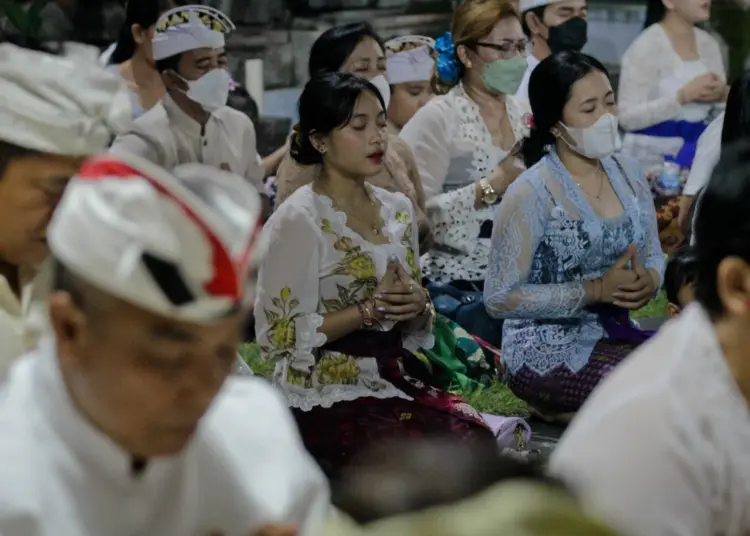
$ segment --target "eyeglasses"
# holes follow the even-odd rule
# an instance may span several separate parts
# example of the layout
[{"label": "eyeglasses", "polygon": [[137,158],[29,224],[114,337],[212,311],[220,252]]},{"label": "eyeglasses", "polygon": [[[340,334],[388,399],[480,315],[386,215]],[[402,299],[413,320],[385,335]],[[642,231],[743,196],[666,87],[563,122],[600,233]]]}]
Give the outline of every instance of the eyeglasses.
[{"label": "eyeglasses", "polygon": [[518,55],[525,55],[528,47],[528,41],[524,39],[513,42],[508,42],[501,44],[481,42],[476,42],[475,45],[491,49],[500,53],[502,58],[506,58]]}]

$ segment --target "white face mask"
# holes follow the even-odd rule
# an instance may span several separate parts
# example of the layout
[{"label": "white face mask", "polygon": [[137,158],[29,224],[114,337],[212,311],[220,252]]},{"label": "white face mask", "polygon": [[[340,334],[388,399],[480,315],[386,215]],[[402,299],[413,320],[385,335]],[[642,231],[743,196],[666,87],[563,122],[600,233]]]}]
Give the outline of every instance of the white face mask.
[{"label": "white face mask", "polygon": [[370,80],[370,81],[379,91],[383,99],[386,111],[388,108],[391,96],[390,84],[389,83],[385,76],[381,74],[377,76]]},{"label": "white face mask", "polygon": [[199,104],[207,113],[212,113],[227,105],[230,88],[231,77],[228,71],[222,68],[218,68],[210,71],[197,80],[193,81],[184,80],[190,89],[185,93],[189,99]]},{"label": "white face mask", "polygon": [[608,113],[601,116],[592,126],[585,128],[572,128],[560,123],[562,125],[576,145],[572,145],[563,139],[568,144],[571,149],[585,157],[593,159],[604,159],[620,149],[622,145],[618,129],[618,121],[617,117]]}]

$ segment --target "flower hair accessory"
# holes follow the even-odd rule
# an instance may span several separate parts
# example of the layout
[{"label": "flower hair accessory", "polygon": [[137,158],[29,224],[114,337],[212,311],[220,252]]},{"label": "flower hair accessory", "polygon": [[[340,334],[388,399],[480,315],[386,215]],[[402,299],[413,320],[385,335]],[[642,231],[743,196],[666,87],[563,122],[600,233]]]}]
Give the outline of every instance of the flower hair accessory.
[{"label": "flower hair accessory", "polygon": [[437,64],[437,73],[442,80],[446,82],[454,82],[459,76],[459,64],[454,43],[450,32],[446,32],[436,40],[435,49],[438,53]]},{"label": "flower hair accessory", "polygon": [[522,117],[522,124],[530,129],[532,129],[535,127],[533,115],[530,113],[525,113]]}]

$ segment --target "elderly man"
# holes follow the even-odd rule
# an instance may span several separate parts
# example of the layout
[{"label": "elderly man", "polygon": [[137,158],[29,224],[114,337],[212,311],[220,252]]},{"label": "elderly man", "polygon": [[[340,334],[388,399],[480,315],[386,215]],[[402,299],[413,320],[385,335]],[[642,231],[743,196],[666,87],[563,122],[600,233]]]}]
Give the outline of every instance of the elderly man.
[{"label": "elderly man", "polygon": [[169,10],[160,17],[152,44],[157,68],[161,74],[167,93],[161,102],[135,121],[129,131],[117,138],[112,148],[113,153],[127,152],[138,155],[168,169],[185,163],[201,163],[213,166],[242,176],[260,192],[263,188],[264,171],[257,153],[255,127],[246,115],[227,106],[231,80],[227,67],[227,57],[225,49],[225,35],[234,29],[233,23],[218,10],[206,6],[190,5]]},{"label": "elderly man", "polygon": [[304,449],[285,402],[261,379],[230,377],[252,293],[249,271],[260,211],[260,201],[252,188],[231,174],[201,165],[184,166],[169,173],[135,156],[119,159],[109,156],[88,161],[71,182],[50,226],[49,241],[54,259],[54,283],[48,306],[53,335],[15,365],[0,403],[0,533],[4,536],[202,535],[247,536],[269,523],[288,523],[298,527],[298,534],[315,536],[328,509],[328,489],[324,476]]},{"label": "elderly man", "polygon": [[0,47],[0,151],[0,379],[4,378],[9,364],[35,343],[35,335],[26,321],[36,301],[44,296],[40,286],[31,284],[39,266],[49,254],[46,238],[48,222],[68,180],[77,170],[84,156],[105,150],[116,129],[127,124],[129,104],[126,89],[119,79],[94,63],[95,55],[81,47],[71,50],[74,54],[56,56],[43,51],[24,48],[4,42]]}]

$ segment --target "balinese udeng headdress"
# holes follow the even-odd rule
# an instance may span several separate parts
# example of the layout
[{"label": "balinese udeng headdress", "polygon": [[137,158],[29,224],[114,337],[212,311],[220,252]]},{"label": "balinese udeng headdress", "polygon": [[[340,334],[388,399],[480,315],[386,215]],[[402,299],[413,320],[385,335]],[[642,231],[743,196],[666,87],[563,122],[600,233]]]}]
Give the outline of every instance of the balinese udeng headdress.
[{"label": "balinese udeng headdress", "polygon": [[233,22],[222,12],[212,7],[199,5],[189,5],[172,9],[161,15],[157,22],[155,35],[152,40],[153,55],[156,61],[171,57],[181,53],[200,48],[221,48],[225,46],[225,35],[231,33],[235,28]]},{"label": "balinese udeng headdress", "polygon": [[177,167],[171,173],[139,157],[124,155],[97,157],[87,162],[70,182],[50,224],[48,239],[53,256],[75,275],[106,293],[153,313],[183,321],[204,324],[215,322],[240,308],[250,307],[253,297],[249,279],[251,259],[260,225],[261,203],[256,191],[240,177],[208,166],[193,164]]},{"label": "balinese udeng headdress", "polygon": [[403,83],[412,82],[430,81],[433,75],[436,61],[435,41],[429,37],[412,35],[390,39],[385,45],[387,60],[387,73],[389,82],[394,85]]},{"label": "balinese udeng headdress", "polygon": [[92,47],[66,45],[59,55],[27,49],[3,42],[0,46],[0,140],[24,148],[46,153],[73,156],[89,155],[104,151],[115,135],[125,129],[132,120],[130,101],[127,88],[119,76],[104,69],[96,61],[96,50]]}]

